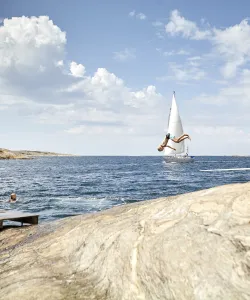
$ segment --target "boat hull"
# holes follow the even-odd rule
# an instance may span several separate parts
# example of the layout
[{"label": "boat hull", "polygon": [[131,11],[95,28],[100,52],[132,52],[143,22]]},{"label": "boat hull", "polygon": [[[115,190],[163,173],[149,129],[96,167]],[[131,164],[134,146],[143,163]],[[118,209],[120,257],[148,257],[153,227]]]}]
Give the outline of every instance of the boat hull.
[{"label": "boat hull", "polygon": [[194,157],[192,156],[163,156],[165,162],[172,163],[170,162],[183,163],[187,163],[192,162],[194,161]]}]

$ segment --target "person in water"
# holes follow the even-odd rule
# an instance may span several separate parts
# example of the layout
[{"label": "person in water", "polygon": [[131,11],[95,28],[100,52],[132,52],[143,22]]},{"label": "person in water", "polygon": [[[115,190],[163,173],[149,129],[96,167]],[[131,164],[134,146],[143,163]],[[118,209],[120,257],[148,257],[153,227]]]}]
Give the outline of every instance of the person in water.
[{"label": "person in water", "polygon": [[7,201],[11,203],[16,203],[17,198],[16,200],[16,195],[17,194],[13,193],[10,195],[10,199]]},{"label": "person in water", "polygon": [[165,138],[162,144],[158,147],[158,151],[163,151],[165,147],[172,148],[170,149],[176,150],[176,149],[168,145],[167,146],[169,139],[176,143],[179,143],[184,140],[188,138],[190,140],[191,140],[190,136],[188,134],[184,134],[177,138],[169,133],[168,133]]}]

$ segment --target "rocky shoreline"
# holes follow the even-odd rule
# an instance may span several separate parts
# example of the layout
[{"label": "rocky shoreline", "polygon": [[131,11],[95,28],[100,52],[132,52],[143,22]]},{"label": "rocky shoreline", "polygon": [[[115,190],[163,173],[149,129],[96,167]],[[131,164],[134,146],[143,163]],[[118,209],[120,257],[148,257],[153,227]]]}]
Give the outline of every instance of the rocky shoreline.
[{"label": "rocky shoreline", "polygon": [[163,198],[120,206],[97,213],[66,218],[61,220],[36,226],[4,230],[0,232],[0,299],[103,299],[111,300],[136,299],[153,300],[157,299],[190,300],[224,299],[231,300],[250,299],[250,183],[233,184],[167,198]]},{"label": "rocky shoreline", "polygon": [[51,152],[37,151],[21,150],[17,151],[1,148],[0,149],[0,159],[31,159],[36,157],[47,156],[74,156],[76,155],[68,154],[62,154]]}]

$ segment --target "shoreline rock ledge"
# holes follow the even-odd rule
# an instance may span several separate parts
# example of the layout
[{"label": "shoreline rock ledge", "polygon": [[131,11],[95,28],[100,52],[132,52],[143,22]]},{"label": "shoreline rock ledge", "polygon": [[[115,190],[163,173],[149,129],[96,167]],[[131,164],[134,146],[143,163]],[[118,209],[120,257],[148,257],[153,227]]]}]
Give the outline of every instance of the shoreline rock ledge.
[{"label": "shoreline rock ledge", "polygon": [[235,300],[250,299],[250,183],[223,186],[186,194],[120,206],[98,213],[67,218],[53,222],[31,227],[6,229],[0,232],[0,299],[89,299],[108,299],[112,300],[139,299],[197,300],[216,299]]},{"label": "shoreline rock ledge", "polygon": [[75,156],[77,155],[67,154],[63,154],[52,152],[40,151],[22,150],[11,150],[3,148],[0,148],[0,160],[4,160],[21,159],[31,159],[44,156],[50,157],[57,156]]}]

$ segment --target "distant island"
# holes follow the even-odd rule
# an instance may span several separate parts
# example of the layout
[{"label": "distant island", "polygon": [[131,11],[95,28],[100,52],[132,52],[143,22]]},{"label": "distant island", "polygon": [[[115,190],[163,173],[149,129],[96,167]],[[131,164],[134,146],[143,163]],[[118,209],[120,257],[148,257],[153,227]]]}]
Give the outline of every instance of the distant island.
[{"label": "distant island", "polygon": [[77,155],[67,154],[61,154],[52,152],[38,151],[20,150],[16,151],[2,148],[0,148],[0,159],[31,159],[35,157],[48,156],[75,156]]}]

